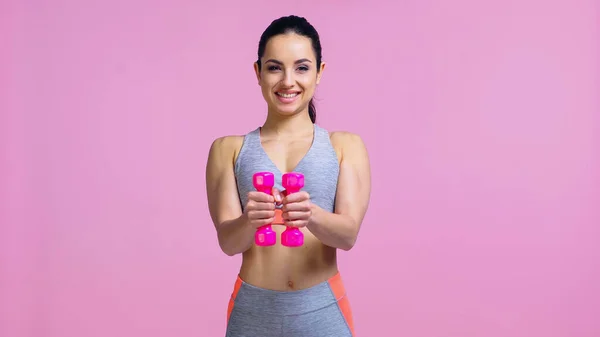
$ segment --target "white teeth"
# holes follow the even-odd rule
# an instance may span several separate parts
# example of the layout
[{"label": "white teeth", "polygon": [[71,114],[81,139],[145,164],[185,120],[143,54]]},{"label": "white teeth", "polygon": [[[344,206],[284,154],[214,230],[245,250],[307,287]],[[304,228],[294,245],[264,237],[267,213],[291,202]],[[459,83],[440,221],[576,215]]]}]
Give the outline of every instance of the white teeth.
[{"label": "white teeth", "polygon": [[298,93],[287,94],[285,93],[279,93],[278,91],[277,95],[278,95],[285,98],[292,98],[298,95]]}]

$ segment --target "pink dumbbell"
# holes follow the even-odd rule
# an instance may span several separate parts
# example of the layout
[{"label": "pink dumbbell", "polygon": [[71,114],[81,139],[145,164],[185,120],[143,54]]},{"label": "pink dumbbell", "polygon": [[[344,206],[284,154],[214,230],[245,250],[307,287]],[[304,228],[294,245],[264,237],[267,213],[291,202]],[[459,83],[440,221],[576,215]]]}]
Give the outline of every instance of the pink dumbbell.
[{"label": "pink dumbbell", "polygon": [[[304,175],[300,173],[294,172],[290,172],[292,173],[287,173],[282,176],[282,185],[286,190],[288,194],[299,192],[304,186]],[[304,236],[302,232],[298,228],[294,227],[287,227],[283,233],[281,239],[282,245],[289,247],[298,247],[303,245],[304,240]]]},{"label": "pink dumbbell", "polygon": [[[271,195],[274,184],[274,175],[269,172],[259,172],[254,174],[253,179],[253,184],[257,191],[265,193]],[[255,241],[256,245],[261,246],[273,246],[276,242],[276,232],[272,230],[271,224],[268,224],[259,228],[258,228],[255,234]]]}]

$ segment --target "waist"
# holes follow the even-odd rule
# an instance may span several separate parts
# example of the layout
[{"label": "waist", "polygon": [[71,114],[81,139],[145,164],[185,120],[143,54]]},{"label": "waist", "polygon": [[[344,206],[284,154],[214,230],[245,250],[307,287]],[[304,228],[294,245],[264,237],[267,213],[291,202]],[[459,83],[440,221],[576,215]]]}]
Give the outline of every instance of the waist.
[{"label": "waist", "polygon": [[337,253],[335,249],[324,245],[307,232],[305,236],[304,247],[290,248],[278,245],[270,247],[262,247],[254,246],[243,255],[242,264],[238,275],[246,282],[258,287],[280,291],[294,291],[312,287],[327,280],[337,273]]},{"label": "waist", "polygon": [[317,310],[336,303],[347,295],[339,271],[335,275],[322,282],[308,288],[294,291],[281,291],[268,289],[252,285],[246,282],[238,275],[235,284],[232,298],[237,308],[254,311],[259,311],[263,314],[278,315],[295,315]]}]

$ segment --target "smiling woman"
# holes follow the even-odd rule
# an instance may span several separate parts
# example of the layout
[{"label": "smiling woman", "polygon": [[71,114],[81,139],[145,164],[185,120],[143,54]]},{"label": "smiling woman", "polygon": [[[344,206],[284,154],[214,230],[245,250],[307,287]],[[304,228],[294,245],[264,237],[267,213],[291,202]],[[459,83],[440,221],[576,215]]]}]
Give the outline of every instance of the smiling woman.
[{"label": "smiling woman", "polygon": [[[206,179],[209,208],[221,249],[228,255],[242,254],[242,264],[234,286],[227,313],[227,337],[249,336],[312,336],[354,336],[353,321],[349,303],[337,265],[337,249],[350,250],[354,245],[370,199],[370,164],[364,143],[359,136],[346,132],[329,132],[316,124],[316,111],[312,98],[326,66],[322,61],[319,35],[312,25],[302,17],[288,16],[274,20],[261,36],[258,49],[258,59],[254,64],[257,80],[267,105],[268,115],[264,124],[241,136],[226,136],[216,139],[211,146],[207,163]],[[268,246],[257,245],[254,240],[257,229],[269,224],[279,224],[299,229],[304,236],[304,245],[294,248],[277,244]],[[298,193],[287,193],[283,188],[283,177],[286,172],[301,173],[305,178],[304,188]],[[256,172],[273,172],[274,186],[269,193],[255,191],[253,177]],[[276,235],[281,235],[283,226],[275,226]]]},{"label": "smiling woman", "polygon": [[[308,113],[312,122],[316,123],[316,110],[312,99],[315,90],[320,81],[325,65],[322,61],[322,50],[318,33],[305,19],[291,16],[274,21],[265,31],[261,37],[258,50],[258,59],[254,65],[258,80],[262,88],[263,95],[270,108],[278,109],[282,113],[296,113],[308,106]],[[298,102],[294,105],[283,107],[273,104],[273,95],[280,99],[281,103],[288,104]],[[285,71],[286,63],[289,71],[291,66],[292,72]],[[267,71],[262,73],[264,63]],[[296,98],[300,98],[299,103]]]}]

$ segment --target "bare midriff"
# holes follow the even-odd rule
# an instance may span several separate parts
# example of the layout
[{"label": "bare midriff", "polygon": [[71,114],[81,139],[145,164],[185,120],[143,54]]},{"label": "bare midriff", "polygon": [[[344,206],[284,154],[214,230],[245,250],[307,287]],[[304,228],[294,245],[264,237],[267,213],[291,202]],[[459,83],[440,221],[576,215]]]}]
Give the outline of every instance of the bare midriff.
[{"label": "bare midriff", "polygon": [[275,245],[267,247],[253,246],[243,254],[239,276],[245,282],[254,286],[277,291],[294,291],[308,288],[328,280],[338,272],[336,253],[334,248],[324,245],[306,228],[300,229],[304,234],[304,245],[299,247],[287,247],[280,244],[280,237],[286,226],[273,225],[273,230],[277,232],[278,241]]}]

